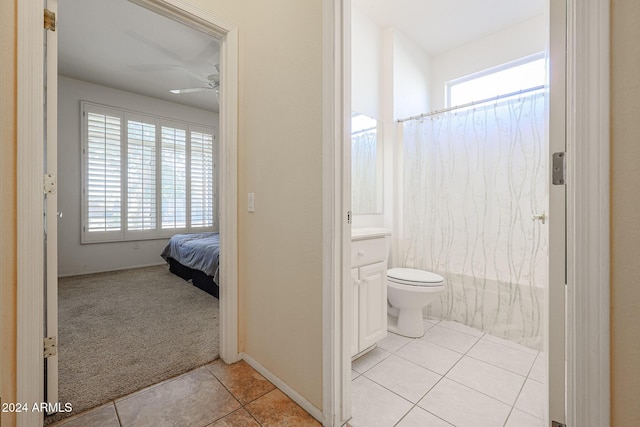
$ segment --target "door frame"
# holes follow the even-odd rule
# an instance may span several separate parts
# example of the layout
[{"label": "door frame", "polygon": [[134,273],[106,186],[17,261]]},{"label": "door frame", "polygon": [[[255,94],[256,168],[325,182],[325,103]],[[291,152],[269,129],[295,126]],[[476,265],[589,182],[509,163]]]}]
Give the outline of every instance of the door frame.
[{"label": "door frame", "polygon": [[351,264],[350,255],[351,227],[346,214],[350,207],[350,168],[347,164],[350,157],[350,112],[351,96],[350,38],[351,0],[323,0],[323,116],[322,120],[323,138],[323,265],[322,294],[323,332],[322,336],[323,392],[323,427],[336,427],[344,425],[351,417],[351,316],[352,308],[350,304]]},{"label": "door frame", "polygon": [[610,0],[567,0],[567,76],[572,76],[567,81],[567,231],[567,335],[566,342],[567,360],[566,369],[567,389],[566,417],[568,426],[609,426],[610,419],[610,220]]},{"label": "door frame", "polygon": [[220,296],[219,300],[220,310],[220,358],[227,363],[233,363],[241,359],[238,347],[238,322],[237,213],[237,155],[238,103],[238,29],[236,25],[181,0],[128,0],[133,3],[212,36],[220,41],[220,91],[219,108],[220,192],[219,211],[220,253]]},{"label": "door frame", "polygon": [[[38,403],[44,400],[43,379],[43,328],[44,298],[42,288],[44,277],[44,242],[42,230],[43,194],[43,146],[44,128],[42,120],[32,118],[43,118],[43,41],[42,36],[43,8],[41,2],[17,1],[16,5],[17,19],[17,102],[16,106],[17,158],[16,170],[17,190],[17,294],[16,313],[17,333],[16,402]],[[237,141],[238,107],[238,29],[235,25],[181,0],[135,0],[138,4],[214,36],[221,41],[220,64],[221,79],[219,139],[225,143],[220,146],[220,232],[221,238],[220,273],[222,285],[220,289],[220,356],[228,364],[239,360],[238,341],[237,238]],[[43,413],[29,411],[17,417],[17,426],[41,426],[43,421]]]},{"label": "door frame", "polygon": [[[610,292],[609,203],[609,178],[610,45],[609,0],[567,0],[567,63],[566,112],[567,251],[566,354],[566,422],[568,426],[601,427],[610,424],[609,305]],[[325,207],[325,226],[332,235],[324,241],[324,316],[323,353],[324,383],[323,400],[326,426],[341,426],[350,416],[350,380],[345,371],[350,362],[348,306],[343,301],[344,289],[349,282],[344,270],[349,261],[350,228],[346,221],[350,203],[344,194],[343,181],[348,176],[343,154],[349,144],[345,111],[349,107],[350,43],[349,0],[324,0],[325,73],[324,162]]]}]

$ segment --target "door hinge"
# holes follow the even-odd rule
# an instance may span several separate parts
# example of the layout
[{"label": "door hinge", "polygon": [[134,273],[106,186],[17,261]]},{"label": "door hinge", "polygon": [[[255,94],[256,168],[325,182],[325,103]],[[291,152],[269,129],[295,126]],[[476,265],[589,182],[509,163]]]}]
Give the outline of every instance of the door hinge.
[{"label": "door hinge", "polygon": [[347,223],[350,224],[352,223],[352,211],[348,211],[347,214]]},{"label": "door hinge", "polygon": [[566,424],[555,421],[552,421],[552,427],[566,427]]},{"label": "door hinge", "polygon": [[566,152],[557,152],[553,153],[552,166],[552,185],[565,185],[565,162]]},{"label": "door hinge", "polygon": [[55,194],[57,190],[57,179],[56,175],[49,174],[45,174],[44,176],[43,183],[44,193],[47,194]]},{"label": "door hinge", "polygon": [[44,357],[45,359],[49,357],[54,356],[57,354],[57,337],[53,336],[54,337],[45,337],[44,340]]},{"label": "door hinge", "polygon": [[44,29],[47,30],[56,31],[56,16],[55,12],[51,11],[48,9],[44,9]]}]

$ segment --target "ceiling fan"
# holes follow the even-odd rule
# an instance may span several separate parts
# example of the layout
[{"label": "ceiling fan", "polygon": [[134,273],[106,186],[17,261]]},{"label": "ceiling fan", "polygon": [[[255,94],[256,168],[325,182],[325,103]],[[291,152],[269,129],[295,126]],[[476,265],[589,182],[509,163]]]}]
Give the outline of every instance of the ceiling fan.
[{"label": "ceiling fan", "polygon": [[176,89],[170,89],[170,92],[176,94],[183,94],[207,91],[214,90],[217,96],[219,95],[219,66],[215,65],[216,71],[213,73],[206,76],[201,75],[193,72],[185,68],[178,66],[174,66],[174,68],[183,70],[183,71],[199,80],[202,84],[202,86],[188,88]]}]

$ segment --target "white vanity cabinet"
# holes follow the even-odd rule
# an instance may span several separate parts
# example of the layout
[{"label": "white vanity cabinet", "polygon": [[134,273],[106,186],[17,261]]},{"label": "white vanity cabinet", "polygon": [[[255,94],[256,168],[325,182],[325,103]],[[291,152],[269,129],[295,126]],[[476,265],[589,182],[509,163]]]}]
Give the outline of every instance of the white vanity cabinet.
[{"label": "white vanity cabinet", "polygon": [[357,356],[369,350],[379,341],[387,336],[387,259],[389,248],[389,231],[382,229],[369,229],[370,233],[358,232],[352,233],[351,256],[351,273],[353,285],[353,323],[352,356]]}]

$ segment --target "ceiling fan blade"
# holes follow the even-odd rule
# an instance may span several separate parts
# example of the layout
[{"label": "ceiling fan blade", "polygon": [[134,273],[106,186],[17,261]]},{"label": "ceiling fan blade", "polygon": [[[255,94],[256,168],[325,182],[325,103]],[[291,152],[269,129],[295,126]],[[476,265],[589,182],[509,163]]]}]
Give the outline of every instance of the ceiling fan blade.
[{"label": "ceiling fan blade", "polygon": [[177,94],[191,93],[200,92],[204,91],[211,90],[211,87],[200,87],[198,88],[177,89],[173,89],[169,91],[172,93]]}]

